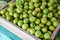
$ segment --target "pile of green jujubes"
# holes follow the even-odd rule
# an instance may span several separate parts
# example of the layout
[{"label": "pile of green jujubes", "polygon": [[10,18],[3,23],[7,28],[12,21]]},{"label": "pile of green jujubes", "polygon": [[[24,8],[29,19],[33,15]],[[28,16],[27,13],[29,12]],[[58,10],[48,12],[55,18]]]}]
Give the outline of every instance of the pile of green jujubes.
[{"label": "pile of green jujubes", "polygon": [[17,25],[23,29],[29,32],[37,37],[42,39],[43,40],[49,40],[50,37],[57,26],[58,26],[59,22],[60,18],[59,20],[60,16],[60,0],[16,0],[16,2],[9,2],[8,4],[8,8],[6,9],[4,9],[0,11],[0,15],[10,21]]}]

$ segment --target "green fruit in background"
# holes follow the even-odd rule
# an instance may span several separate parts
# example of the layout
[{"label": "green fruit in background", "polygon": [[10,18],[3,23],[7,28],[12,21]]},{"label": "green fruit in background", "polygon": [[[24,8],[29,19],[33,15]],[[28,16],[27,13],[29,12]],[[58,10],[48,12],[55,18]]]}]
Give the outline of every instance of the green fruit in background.
[{"label": "green fruit in background", "polygon": [[20,13],[24,10],[22,8],[18,8],[16,9],[17,13]]},{"label": "green fruit in background", "polygon": [[53,26],[49,26],[49,30],[51,31],[54,31],[55,29],[55,27]]},{"label": "green fruit in background", "polygon": [[30,22],[35,22],[36,18],[32,16],[32,17],[29,18]]},{"label": "green fruit in background", "polygon": [[44,36],[45,39],[49,39],[50,38],[50,34],[49,33],[45,33]]},{"label": "green fruit in background", "polygon": [[43,13],[47,14],[48,12],[49,14],[49,10],[47,8],[43,10]]},{"label": "green fruit in background", "polygon": [[42,32],[40,38],[44,38],[44,34]]},{"label": "green fruit in background", "polygon": [[40,19],[36,19],[35,24],[39,24],[40,23]]},{"label": "green fruit in background", "polygon": [[41,18],[42,14],[43,13],[37,13],[37,17]]},{"label": "green fruit in background", "polygon": [[36,37],[40,37],[41,36],[41,32],[40,31],[36,31],[35,34]]},{"label": "green fruit in background", "polygon": [[48,18],[52,18],[53,17],[53,13],[50,12],[48,15]]},{"label": "green fruit in background", "polygon": [[22,27],[25,31],[28,27],[28,24],[23,24]]},{"label": "green fruit in background", "polygon": [[23,13],[23,18],[27,18],[28,16],[29,15],[25,13],[24,15]]},{"label": "green fruit in background", "polygon": [[55,22],[56,20],[55,16],[54,18],[53,16],[51,19],[51,22]]},{"label": "green fruit in background", "polygon": [[29,9],[33,10],[34,8],[34,6],[33,5],[29,5]]},{"label": "green fruit in background", "polygon": [[34,10],[32,13],[33,16],[36,16],[37,14],[36,10],[35,12]]},{"label": "green fruit in background", "polygon": [[19,23],[18,22],[18,19],[14,19],[13,22],[15,24]]},{"label": "green fruit in background", "polygon": [[20,14],[20,19],[23,19],[23,14]]},{"label": "green fruit in background", "polygon": [[47,18],[41,18],[41,22],[44,24],[47,23]]},{"label": "green fruit in background", "polygon": [[7,10],[1,10],[0,12],[1,14],[5,14],[5,11]]},{"label": "green fruit in background", "polygon": [[40,26],[35,26],[35,30],[41,30]]},{"label": "green fruit in background", "polygon": [[42,5],[45,6],[47,5],[47,2],[42,2]]},{"label": "green fruit in background", "polygon": [[7,20],[11,20],[11,16],[9,15],[7,16],[6,17]]},{"label": "green fruit in background", "polygon": [[47,14],[43,14],[43,18],[47,18]]},{"label": "green fruit in background", "polygon": [[28,14],[32,14],[32,10],[28,10]]},{"label": "green fruit in background", "polygon": [[59,10],[60,10],[60,5],[56,8]]},{"label": "green fruit in background", "polygon": [[43,28],[45,25],[41,23],[41,24],[38,25]]},{"label": "green fruit in background", "polygon": [[41,9],[39,8],[35,8],[36,13],[37,12],[41,12]]},{"label": "green fruit in background", "polygon": [[35,33],[35,29],[33,28],[31,28],[30,31],[31,34],[34,34]]},{"label": "green fruit in background", "polygon": [[42,32],[44,33],[48,31],[47,28],[42,28]]},{"label": "green fruit in background", "polygon": [[40,6],[39,3],[34,3],[34,7],[39,7]]},{"label": "green fruit in background", "polygon": [[53,6],[51,6],[47,9],[49,9],[49,11],[53,11]]},{"label": "green fruit in background", "polygon": [[28,28],[27,31],[30,32],[30,29],[32,28]]},{"label": "green fruit in background", "polygon": [[46,9],[44,8],[46,7],[42,5],[40,8],[42,10]]},{"label": "green fruit in background", "polygon": [[53,5],[53,3],[49,2],[48,1],[48,5],[49,7]]},{"label": "green fruit in background", "polygon": [[53,26],[57,27],[58,25],[58,21],[54,21],[56,22],[53,22]]},{"label": "green fruit in background", "polygon": [[47,24],[47,26],[50,26],[52,24],[51,21],[48,21]]},{"label": "green fruit in background", "polygon": [[19,14],[18,13],[14,13],[14,17],[17,18],[19,17]]},{"label": "green fruit in background", "polygon": [[46,32],[49,33],[51,36],[52,32],[50,31]]},{"label": "green fruit in background", "polygon": [[30,23],[30,27],[35,27],[35,23]]},{"label": "green fruit in background", "polygon": [[22,26],[23,25],[23,21],[21,20],[18,21],[18,26]]},{"label": "green fruit in background", "polygon": [[29,19],[27,18],[22,21],[25,23],[29,23]]},{"label": "green fruit in background", "polygon": [[40,1],[38,0],[31,0],[31,2],[35,2],[36,3]]},{"label": "green fruit in background", "polygon": [[15,14],[13,12],[9,12],[9,15],[12,16]]}]

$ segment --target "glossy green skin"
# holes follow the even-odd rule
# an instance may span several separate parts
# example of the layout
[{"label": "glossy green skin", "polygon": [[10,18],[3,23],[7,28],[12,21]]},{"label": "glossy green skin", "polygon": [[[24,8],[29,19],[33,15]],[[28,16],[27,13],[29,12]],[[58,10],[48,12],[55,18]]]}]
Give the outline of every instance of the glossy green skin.
[{"label": "glossy green skin", "polygon": [[60,4],[57,9],[60,10]]},{"label": "glossy green skin", "polygon": [[41,12],[41,9],[39,8],[35,8],[36,13],[37,12]]},{"label": "glossy green skin", "polygon": [[37,30],[37,31],[41,29],[40,26],[35,26],[35,30]]},{"label": "glossy green skin", "polygon": [[47,28],[42,28],[42,32],[44,33],[47,32]]},{"label": "glossy green skin", "polygon": [[1,10],[0,13],[3,14],[4,14],[6,10]]},{"label": "glossy green skin", "polygon": [[28,6],[24,6],[24,9],[28,9],[29,7]]},{"label": "glossy green skin", "polygon": [[44,38],[44,34],[42,32],[40,38]]},{"label": "glossy green skin", "polygon": [[49,26],[50,31],[54,31],[55,29],[55,27],[53,26]]},{"label": "glossy green skin", "polygon": [[35,22],[35,24],[39,24],[40,23],[40,19],[37,19]]},{"label": "glossy green skin", "polygon": [[56,20],[55,16],[54,18],[53,16],[51,19],[51,22],[55,22]]},{"label": "glossy green skin", "polygon": [[21,20],[18,21],[18,26],[22,27],[21,26],[23,25],[23,21]]},{"label": "glossy green skin", "polygon": [[47,18],[47,14],[43,14],[43,18]]},{"label": "glossy green skin", "polygon": [[48,18],[52,18],[53,17],[53,13],[49,13],[48,16]]},{"label": "glossy green skin", "polygon": [[32,10],[28,10],[28,14],[32,14]]},{"label": "glossy green skin", "polygon": [[60,15],[60,11],[58,11],[59,16]]},{"label": "glossy green skin", "polygon": [[43,12],[44,13],[46,14],[50,12],[49,11],[48,9],[44,9]]},{"label": "glossy green skin", "polygon": [[18,22],[18,19],[14,19],[13,22],[15,24],[19,23]]},{"label": "glossy green skin", "polygon": [[31,28],[30,31],[31,34],[34,34],[35,33],[35,29],[33,28]]},{"label": "glossy green skin", "polygon": [[51,36],[52,32],[50,31],[46,32],[49,33]]},{"label": "glossy green skin", "polygon": [[37,14],[36,10],[35,12],[34,10],[32,13],[33,16],[36,16]]},{"label": "glossy green skin", "polygon": [[9,16],[6,16],[7,21],[8,20],[11,20],[11,16],[7,15]]},{"label": "glossy green skin", "polygon": [[48,5],[49,7],[53,5],[53,3],[49,2],[48,1]]},{"label": "glossy green skin", "polygon": [[46,2],[42,2],[42,5],[45,6],[48,4]]},{"label": "glossy green skin", "polygon": [[25,23],[29,23],[29,19],[27,18],[22,21]]},{"label": "glossy green skin", "polygon": [[45,6],[41,5],[40,9],[43,10],[45,9]]},{"label": "glossy green skin", "polygon": [[30,29],[32,28],[28,28],[27,31],[30,32]]},{"label": "glossy green skin", "polygon": [[40,37],[41,36],[41,32],[40,31],[36,31],[35,34],[36,37]]},{"label": "glossy green skin", "polygon": [[22,27],[25,31],[28,27],[28,24],[23,24]]},{"label": "glossy green skin", "polygon": [[46,18],[42,18],[41,21],[43,24],[47,23],[47,19]]},{"label": "glossy green skin", "polygon": [[23,14],[20,14],[20,19],[23,19]]},{"label": "glossy green skin", "polygon": [[30,22],[35,22],[36,18],[32,16],[32,17],[29,18]]},{"label": "glossy green skin", "polygon": [[53,26],[57,27],[58,25],[58,21],[54,21],[56,22],[53,22]]},{"label": "glossy green skin", "polygon": [[51,5],[48,9],[51,11],[53,11],[53,7]]},{"label": "glossy green skin", "polygon": [[50,26],[52,24],[51,21],[48,21],[47,24],[47,26]]},{"label": "glossy green skin", "polygon": [[43,28],[45,25],[41,23],[41,24],[38,25]]},{"label": "glossy green skin", "polygon": [[20,13],[24,10],[22,8],[18,8],[16,9],[17,13]]},{"label": "glossy green skin", "polygon": [[37,13],[37,17],[41,18],[42,14],[43,13]]},{"label": "glossy green skin", "polygon": [[34,3],[34,7],[39,7],[40,6],[39,3]]},{"label": "glossy green skin", "polygon": [[50,34],[49,33],[45,33],[44,36],[45,39],[49,39],[50,38]]},{"label": "glossy green skin", "polygon": [[35,27],[35,23],[30,23],[30,27]]},{"label": "glossy green skin", "polygon": [[10,12],[9,15],[12,16],[14,15],[14,12]]},{"label": "glossy green skin", "polygon": [[18,13],[14,13],[14,17],[17,18],[19,17],[19,14]]},{"label": "glossy green skin", "polygon": [[29,15],[25,13],[24,15],[23,13],[23,18],[27,18],[28,16]]},{"label": "glossy green skin", "polygon": [[30,0],[35,3],[39,2],[39,0]]}]

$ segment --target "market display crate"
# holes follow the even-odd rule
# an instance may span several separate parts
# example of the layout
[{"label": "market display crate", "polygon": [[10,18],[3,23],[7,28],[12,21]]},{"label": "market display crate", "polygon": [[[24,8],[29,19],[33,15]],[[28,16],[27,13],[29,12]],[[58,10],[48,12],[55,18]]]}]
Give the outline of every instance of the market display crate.
[{"label": "market display crate", "polygon": [[[52,34],[50,39],[48,40],[55,40],[55,38],[57,34],[58,33],[60,28],[60,23],[57,28],[56,28]],[[31,35],[28,31],[27,33],[24,29],[23,32],[24,32],[37,40],[42,40],[38,38],[33,35]],[[8,3],[4,8],[3,8],[0,10],[5,9],[8,7]],[[18,28],[21,30],[21,28],[19,26]],[[9,23],[12,23],[8,21],[6,21]],[[13,23],[12,25],[14,25]],[[16,0],[14,0],[14,1],[15,1]],[[1,18],[2,18],[2,17],[1,16]],[[4,19],[4,18],[3,17],[3,19]]]}]

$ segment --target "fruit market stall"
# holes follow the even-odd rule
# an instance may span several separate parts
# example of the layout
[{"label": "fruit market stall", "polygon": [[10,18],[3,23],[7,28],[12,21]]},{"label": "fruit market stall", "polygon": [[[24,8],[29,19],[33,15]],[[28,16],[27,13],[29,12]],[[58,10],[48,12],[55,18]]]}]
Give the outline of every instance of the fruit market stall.
[{"label": "fruit market stall", "polygon": [[[8,23],[10,22],[13,23],[12,25],[15,25],[18,26],[20,30],[24,30],[25,33],[27,33],[28,36],[30,34],[32,38],[32,35],[36,40],[41,39],[41,40],[50,40],[50,39],[52,40],[54,40],[55,37],[56,37],[57,33],[59,30],[58,30],[60,28],[59,23],[60,23],[60,0],[15,0],[14,2],[12,1],[7,4],[7,6],[1,10],[0,10],[0,16],[1,16],[1,18],[3,18],[9,21]],[[53,39],[50,38],[53,38]],[[32,40],[30,39],[30,40]],[[13,28],[12,29],[13,29]],[[26,31],[26,32],[25,31]],[[53,36],[53,37],[52,37]],[[28,37],[29,38],[29,37]]]}]

